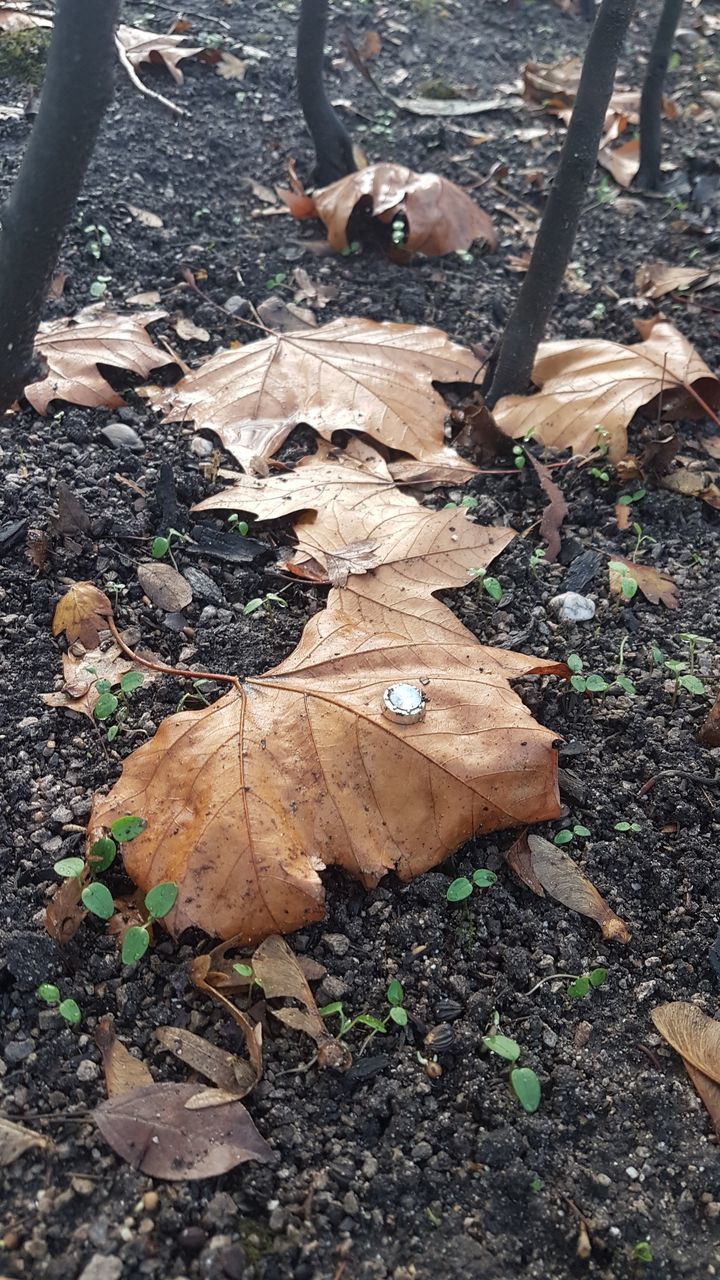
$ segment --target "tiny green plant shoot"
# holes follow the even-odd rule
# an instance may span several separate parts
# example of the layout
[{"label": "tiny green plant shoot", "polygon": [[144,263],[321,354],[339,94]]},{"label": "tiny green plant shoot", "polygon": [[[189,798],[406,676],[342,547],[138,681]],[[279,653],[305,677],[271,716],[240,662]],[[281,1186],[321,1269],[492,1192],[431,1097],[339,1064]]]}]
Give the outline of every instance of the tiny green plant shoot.
[{"label": "tiny green plant shoot", "polygon": [[636,692],[634,684],[624,674],[624,649],[626,637],[620,647],[618,671],[613,679],[608,679],[596,672],[584,673],[584,664],[582,659],[579,655],[574,653],[567,656],[566,662],[571,672],[570,685],[577,692],[583,694],[595,694],[606,693],[616,687],[623,691],[627,696],[634,697]]},{"label": "tiny green plant shoot", "polygon": [[188,704],[196,704],[200,706],[210,706],[209,700],[205,695],[204,686],[210,687],[212,682],[203,678],[192,681],[191,688],[181,695],[176,708],[176,712],[181,712]]},{"label": "tiny green plant shoot", "polygon": [[653,1261],[653,1255],[650,1242],[644,1239],[633,1244],[631,1250],[632,1256],[634,1260],[644,1264],[649,1263]]},{"label": "tiny green plant shoot", "polygon": [[449,885],[446,892],[446,897],[449,902],[460,902],[470,897],[475,888],[484,889],[492,887],[497,881],[497,874],[487,869],[481,868],[474,871],[471,879],[465,876],[454,879]]},{"label": "tiny green plant shoot", "polygon": [[619,576],[620,580],[620,591],[624,600],[631,600],[636,596],[638,589],[638,583],[628,566],[621,562],[613,560],[609,562],[609,570]]},{"label": "tiny green plant shoot", "polygon": [[249,524],[236,513],[232,513],[227,517],[227,521],[232,531],[243,537],[247,536],[249,529]]},{"label": "tiny green plant shoot", "polygon": [[396,978],[388,984],[386,995],[389,1009],[382,1019],[363,1012],[350,1018],[345,1014],[341,1001],[335,1001],[319,1009],[320,1017],[327,1018],[337,1015],[341,1019],[337,1035],[342,1038],[358,1025],[369,1029],[372,1034],[386,1034],[390,1022],[401,1028],[407,1027],[408,1017],[404,1004],[404,991],[400,982]]},{"label": "tiny green plant shoot", "polygon": [[178,895],[178,887],[176,883],[169,881],[160,883],[145,893],[144,906],[147,913],[147,920],[141,925],[134,925],[127,929],[123,939],[121,952],[123,963],[132,965],[144,955],[150,945],[150,931],[152,924],[166,916],[174,906]]},{"label": "tiny green plant shoot", "polygon": [[575,824],[560,830],[553,836],[553,843],[557,846],[561,846],[571,843],[575,838],[586,839],[591,835],[590,830],[584,825],[576,822]]},{"label": "tiny green plant shoot", "polygon": [[[112,682],[106,679],[98,679],[95,683],[95,688],[99,696],[93,708],[93,715],[96,721],[106,722],[112,720],[106,727],[106,740],[111,743],[118,735],[128,714],[128,699],[144,682],[145,677],[141,672],[128,671],[121,678],[117,689],[117,693],[113,692]],[[93,674],[96,669],[88,668]]]},{"label": "tiny green plant shoot", "polygon": [[696,657],[698,645],[711,643],[710,638],[699,636],[694,633],[682,632],[679,637],[687,647],[687,660],[663,659],[662,654],[659,650],[653,652],[653,660],[656,652],[664,666],[671,672],[674,678],[672,705],[675,706],[681,689],[695,696],[703,696],[706,692],[704,682],[696,674]]},{"label": "tiny green plant shoot", "polygon": [[262,609],[266,615],[272,615],[274,608],[287,608],[288,604],[279,593],[269,592],[262,597],[253,598],[244,605],[243,614],[247,616],[251,615]]},{"label": "tiny green plant shoot", "polygon": [[488,575],[486,569],[481,567],[475,567],[470,570],[474,578],[478,583],[483,591],[485,591],[495,603],[499,603],[502,597],[503,591],[500,581],[496,578]]},{"label": "tiny green plant shoot", "polygon": [[463,497],[460,503],[449,501],[444,504],[444,509],[458,509],[473,510],[477,508],[479,504],[478,499],[472,495],[468,495]]},{"label": "tiny green plant shoot", "polygon": [[158,536],[154,538],[151,544],[151,554],[154,559],[163,559],[166,555],[177,570],[177,565],[173,553],[173,545],[178,543],[182,544],[189,540],[187,535],[173,528],[169,528],[166,536]]},{"label": "tiny green plant shoot", "polygon": [[586,997],[590,992],[599,988],[606,980],[609,971],[604,967],[597,967],[584,974],[577,976],[566,989],[567,996],[573,999],[581,999]]},{"label": "tiny green plant shoot", "polygon": [[483,1046],[490,1052],[498,1056],[510,1065],[510,1084],[522,1108],[529,1114],[535,1113],[540,1105],[541,1093],[540,1081],[532,1068],[516,1066],[522,1051],[518,1042],[500,1032],[500,1014],[494,1010],[489,1026],[488,1032],[482,1039]]},{"label": "tiny green plant shoot", "polygon": [[69,1024],[76,1025],[81,1021],[81,1011],[79,1006],[73,998],[61,999],[60,991],[56,985],[49,983],[41,983],[35,991],[38,998],[51,1007],[56,1008],[60,1016]]},{"label": "tiny green plant shoot", "polygon": [[614,830],[620,833],[627,834],[636,834],[642,831],[641,824],[624,820],[620,820],[614,824]]}]

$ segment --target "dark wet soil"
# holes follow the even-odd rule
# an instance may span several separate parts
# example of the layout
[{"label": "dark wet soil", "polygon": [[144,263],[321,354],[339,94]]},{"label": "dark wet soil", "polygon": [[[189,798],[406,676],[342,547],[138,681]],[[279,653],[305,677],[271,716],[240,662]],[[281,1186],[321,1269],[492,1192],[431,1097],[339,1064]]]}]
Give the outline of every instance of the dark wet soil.
[{"label": "dark wet soil", "polygon": [[[138,625],[144,643],[172,663],[191,645],[195,665],[252,675],[288,656],[324,591],[292,582],[285,610],[244,616],[245,602],[285,584],[270,554],[236,565],[179,547],[176,558],[210,578],[179,621],[148,604],[135,574],[154,534],[187,526],[189,505],[212,491],[188,426],[162,426],[132,389],[137,379],[112,375],[128,406],[112,412],[55,404],[45,419],[25,407],[0,426],[4,480],[0,576],[3,772],[0,818],[0,1111],[52,1138],[50,1150],[28,1152],[4,1170],[2,1273],[12,1277],[187,1280],[430,1280],[435,1277],[658,1277],[717,1275],[720,1163],[710,1124],[679,1063],[655,1034],[648,1010],[667,999],[691,1000],[715,1014],[719,980],[708,956],[717,932],[719,804],[716,755],[695,737],[717,686],[717,513],[701,503],[650,487],[632,511],[645,536],[643,559],[669,572],[679,586],[678,610],[610,600],[603,568],[583,586],[598,608],[592,623],[559,625],[549,606],[583,551],[631,553],[637,536],[617,529],[613,507],[621,486],[572,469],[560,473],[570,511],[558,564],[529,566],[536,533],[516,538],[493,567],[504,591],[499,605],[473,587],[452,596],[453,609],[482,641],[561,659],[574,652],[611,683],[621,665],[636,691],[586,698],[553,681],[521,688],[536,717],[573,745],[564,819],[590,830],[568,848],[633,932],[629,947],[606,944],[593,924],[525,890],[502,865],[515,832],[478,840],[408,887],[389,881],[371,893],[329,874],[327,921],[293,937],[292,947],[327,967],[317,998],[382,1015],[389,980],[401,980],[410,1022],[367,1045],[353,1032],[356,1067],[349,1076],[294,1070],[310,1059],[309,1041],[271,1029],[265,1040],[266,1072],[248,1107],[278,1159],[199,1183],[153,1183],[116,1158],[88,1117],[105,1092],[93,1030],[102,1014],[113,1013],[120,1038],[162,1078],[180,1077],[154,1041],[154,1027],[171,1022],[237,1049],[235,1030],[187,981],[187,962],[205,944],[159,941],[140,965],[123,969],[114,942],[90,921],[63,950],[45,934],[40,915],[56,882],[52,862],[79,851],[92,793],[117,777],[121,759],[175,709],[184,686],[166,678],[133,694],[128,727],[110,747],[91,721],[43,706],[39,694],[58,687],[62,646],[50,636],[53,607],[69,580],[90,579],[112,594],[122,626]],[[431,324],[490,350],[519,282],[505,260],[526,250],[522,220],[541,207],[563,133],[523,107],[447,122],[392,112],[340,57],[332,57],[331,92],[372,159],[393,158],[475,188],[501,231],[496,253],[395,266],[375,257],[320,258],[306,247],[318,229],[269,215],[249,184],[282,182],[288,155],[309,173],[312,158],[294,101],[291,51],[297,4],[198,0],[187,14],[197,44],[221,43],[249,61],[244,81],[223,80],[211,66],[187,60],[180,89],[158,68],[143,77],[191,113],[179,120],[120,80],[62,261],[66,287],[47,317],[75,313],[101,275],[111,304],[157,289],[170,316],[152,328],[193,364],[247,332],[219,306],[238,296],[257,306],[272,292],[291,302],[295,267],[338,289],[318,321],[348,315]],[[591,192],[570,275],[551,324],[555,336],[634,337],[634,274],[641,261],[713,265],[720,247],[712,206],[713,155],[718,117],[691,113],[702,89],[718,90],[719,35],[703,36],[689,8],[668,87],[682,114],[666,131],[674,194],[664,200]],[[581,51],[588,28],[553,5],[397,0],[392,6],[344,5],[332,31],[337,55],[344,21],[382,36],[377,76],[406,96],[436,78],[487,98],[515,80],[523,63]],[[530,470],[475,482],[476,519],[533,531],[544,504]],[[480,1044],[495,1010],[543,1085],[539,1111],[521,1111],[501,1063]],[[716,290],[662,301],[665,312],[712,365],[720,335]],[[26,529],[51,530],[62,483],[84,504],[89,527],[54,537],[41,571],[26,557]],[[696,659],[706,695],[674,694],[653,650],[683,660],[690,632],[706,638]],[[1,121],[0,194],[9,188],[32,121]],[[446,1015],[455,1001],[454,1040],[431,1077],[423,1066],[423,1033]],[[457,905],[446,901],[448,880],[480,865],[499,872],[496,886]],[[641,5],[622,70],[636,85],[658,4]],[[52,982],[82,1007],[81,1025],[69,1027],[34,995],[39,982]],[[552,974],[577,974],[605,965],[607,982],[584,1001],[572,1001]],[[126,20],[164,29],[176,11],[153,2],[127,5]],[[118,420],[139,433],[138,449],[113,448],[100,430]],[[179,341],[171,324],[181,314],[210,331],[209,343]],[[103,225],[112,239],[99,265],[87,254],[88,225]],[[171,464],[179,507],[169,521],[161,464]],[[27,88],[2,79],[0,104],[21,103]],[[130,204],[160,215],[163,227],[148,227],[127,211]],[[182,268],[193,270],[207,301],[182,284]],[[498,185],[489,175],[498,162],[508,169]]]}]

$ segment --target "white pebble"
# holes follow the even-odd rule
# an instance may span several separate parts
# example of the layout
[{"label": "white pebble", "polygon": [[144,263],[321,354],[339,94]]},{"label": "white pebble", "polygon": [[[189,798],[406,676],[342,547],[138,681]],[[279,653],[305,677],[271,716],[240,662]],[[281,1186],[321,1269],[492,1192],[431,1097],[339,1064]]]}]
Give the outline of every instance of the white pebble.
[{"label": "white pebble", "polygon": [[550,606],[558,615],[562,621],[577,622],[591,620],[595,614],[595,604],[591,599],[576,592],[565,592],[550,599]]}]

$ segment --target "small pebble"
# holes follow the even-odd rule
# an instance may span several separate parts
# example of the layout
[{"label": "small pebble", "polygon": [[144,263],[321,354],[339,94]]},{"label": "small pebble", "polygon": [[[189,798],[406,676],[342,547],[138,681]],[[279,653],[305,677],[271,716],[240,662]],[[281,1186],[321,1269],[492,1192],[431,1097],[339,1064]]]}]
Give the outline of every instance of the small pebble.
[{"label": "small pebble", "polygon": [[100,1068],[93,1060],[85,1059],[78,1064],[76,1071],[76,1077],[82,1082],[90,1082],[95,1080],[99,1077]]},{"label": "small pebble", "polygon": [[589,597],[583,596],[576,592],[565,592],[552,598],[549,603],[551,608],[556,612],[561,621],[576,622],[591,620],[595,614],[595,604]]},{"label": "small pebble", "polygon": [[232,295],[223,303],[224,309],[234,315],[246,315],[250,313],[251,305],[247,299],[238,295]]},{"label": "small pebble", "polygon": [[142,450],[144,446],[140,437],[134,428],[122,423],[111,423],[101,429],[100,433],[114,448],[123,449]]},{"label": "small pebble", "polygon": [[7,1044],[3,1051],[3,1055],[7,1063],[12,1065],[21,1063],[27,1059],[35,1050],[35,1042],[31,1039],[22,1039],[24,1040],[13,1041]]},{"label": "small pebble", "polygon": [[197,457],[202,458],[206,458],[210,457],[213,451],[214,447],[211,441],[202,436],[194,435],[190,442],[190,451]]},{"label": "small pebble", "polygon": [[350,947],[350,941],[345,935],[339,934],[323,934],[323,941],[332,953],[338,957],[342,957],[346,955]]},{"label": "small pebble", "polygon": [[640,1175],[638,1170],[633,1166],[628,1166],[626,1169],[626,1173],[628,1177],[632,1180],[637,1180]]}]

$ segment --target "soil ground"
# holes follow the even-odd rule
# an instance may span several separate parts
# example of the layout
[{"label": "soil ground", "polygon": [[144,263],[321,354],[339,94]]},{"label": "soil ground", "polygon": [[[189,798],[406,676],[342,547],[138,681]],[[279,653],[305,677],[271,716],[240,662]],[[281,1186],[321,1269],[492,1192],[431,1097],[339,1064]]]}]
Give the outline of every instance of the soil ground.
[{"label": "soil ground", "polygon": [[[172,463],[182,529],[191,503],[213,491],[190,447],[191,426],[160,427],[124,375],[113,376],[129,407],[110,413],[60,405],[44,420],[26,408],[1,424],[4,521],[49,529],[64,481],[90,513],[89,531],[55,538],[44,572],[29,564],[22,534],[3,551],[0,572],[3,771],[0,834],[3,882],[0,922],[0,1094],[2,1113],[51,1136],[51,1153],[28,1152],[4,1171],[2,1272],[11,1277],[187,1280],[354,1280],[592,1276],[616,1279],[717,1275],[720,1162],[709,1122],[678,1061],[654,1033],[648,1010],[667,999],[694,1000],[710,1014],[717,1009],[718,976],[708,956],[717,932],[719,800],[713,755],[696,742],[709,697],[673,696],[650,651],[683,658],[682,632],[718,636],[717,513],[698,501],[651,489],[633,511],[646,536],[645,559],[670,572],[679,586],[679,610],[610,601],[601,557],[585,588],[598,604],[592,623],[558,626],[548,601],[567,585],[580,552],[631,551],[635,536],[617,531],[613,510],[619,487],[572,469],[560,474],[570,510],[559,564],[529,568],[534,537],[516,538],[494,567],[504,591],[500,604],[470,588],[448,602],[482,641],[558,658],[580,653],[587,671],[616,674],[621,647],[637,695],[584,698],[555,681],[522,686],[535,716],[578,750],[561,761],[576,777],[567,817],[592,833],[570,846],[583,869],[633,930],[629,947],[604,944],[594,925],[520,886],[501,863],[514,832],[472,842],[441,868],[404,887],[390,880],[368,895],[338,875],[327,876],[328,920],[292,938],[293,947],[327,967],[318,998],[380,1014],[390,978],[402,981],[411,1026],[374,1039],[348,1075],[291,1070],[309,1060],[309,1041],[273,1030],[266,1038],[266,1076],[249,1100],[252,1116],[278,1157],[272,1166],[248,1164],[214,1181],[154,1184],[114,1156],[88,1116],[105,1092],[92,1028],[109,1011],[123,1040],[162,1078],[183,1078],[153,1040],[160,1023],[183,1025],[234,1049],[234,1028],[189,985],[185,968],[204,940],[161,941],[129,971],[99,924],[87,923],[63,951],[44,933],[40,915],[55,882],[52,861],[79,850],[93,790],[109,786],[126,754],[179,702],[181,682],[165,678],[133,695],[129,733],[109,748],[89,720],[43,706],[39,694],[57,687],[62,649],[49,633],[53,607],[69,579],[117,584],[118,617],[169,662],[192,640],[197,665],[251,675],[286,657],[323,592],[296,582],[286,592],[287,610],[243,616],[242,604],[282,584],[271,558],[238,566],[179,550],[180,566],[200,568],[211,580],[180,622],[147,605],[135,569],[163,525],[156,495],[161,462]],[[524,249],[517,218],[541,205],[563,135],[555,123],[534,140],[521,132],[538,124],[524,107],[459,120],[463,127],[490,135],[478,145],[439,120],[394,113],[341,59],[330,73],[331,94],[372,159],[390,158],[473,185],[504,163],[503,195],[491,181],[476,190],[501,230],[497,253],[393,265],[379,258],[318,258],[305,247],[317,228],[249,212],[263,206],[248,184],[282,182],[287,155],[309,173],[311,156],[293,96],[292,43],[297,4],[196,0],[188,14],[193,42],[253,46],[270,56],[251,60],[244,81],[224,81],[211,67],[188,59],[181,89],[159,68],[144,78],[190,110],[180,121],[135,91],[122,75],[62,258],[67,285],[47,315],[70,314],[88,302],[91,280],[106,274],[110,302],[158,289],[167,308],[209,329],[210,343],[180,343],[168,320],[156,326],[192,364],[246,331],[215,306],[239,295],[257,306],[273,291],[289,301],[294,267],[338,288],[320,321],[344,314],[439,325],[455,339],[491,347],[519,283],[505,258]],[[553,334],[633,340],[635,268],[644,261],[713,265],[720,247],[712,206],[716,125],[683,116],[665,130],[676,195],[663,201],[591,192],[574,256],[573,288],[564,288],[553,319]],[[394,2],[392,6],[342,6],[356,33],[373,27],[384,41],[376,72],[386,84],[404,69],[403,95],[436,78],[489,98],[527,62],[582,50],[588,27],[550,4]],[[478,480],[476,518],[527,530],[539,517],[543,500],[529,471]],[[668,90],[683,108],[718,84],[719,41],[690,28],[700,10],[689,8]],[[481,1040],[494,1009],[543,1083],[541,1109],[527,1116],[511,1094],[501,1062],[482,1052]],[[664,310],[711,364],[718,348],[717,291],[663,301]],[[429,1079],[416,1052],[448,1000],[458,1003],[453,1045],[439,1057],[442,1075]],[[10,187],[32,122],[28,118],[0,123],[0,196]],[[623,62],[623,79],[636,86],[658,4],[642,4]],[[446,901],[448,879],[479,865],[499,871],[496,887],[459,905]],[[41,981],[53,981],[83,1009],[80,1027],[68,1027],[33,994]],[[566,981],[538,981],[607,965],[606,985],[582,1002],[566,998]],[[164,29],[174,5],[128,4],[126,19]],[[99,432],[112,420],[134,427],[142,448],[115,450]],[[113,241],[100,268],[85,252],[88,224],[103,224]],[[209,303],[182,286],[183,265],[200,274]],[[132,219],[125,202],[160,214],[162,229]],[[6,77],[0,102],[20,102],[27,90]],[[712,645],[704,645],[699,670],[713,690]],[[298,433],[285,457],[309,446],[308,434]],[[652,1262],[633,1256],[649,1240]],[[645,796],[642,783],[669,770]],[[339,51],[343,14],[331,33]],[[616,833],[621,818],[639,830]],[[128,889],[118,872],[109,887]]]}]

